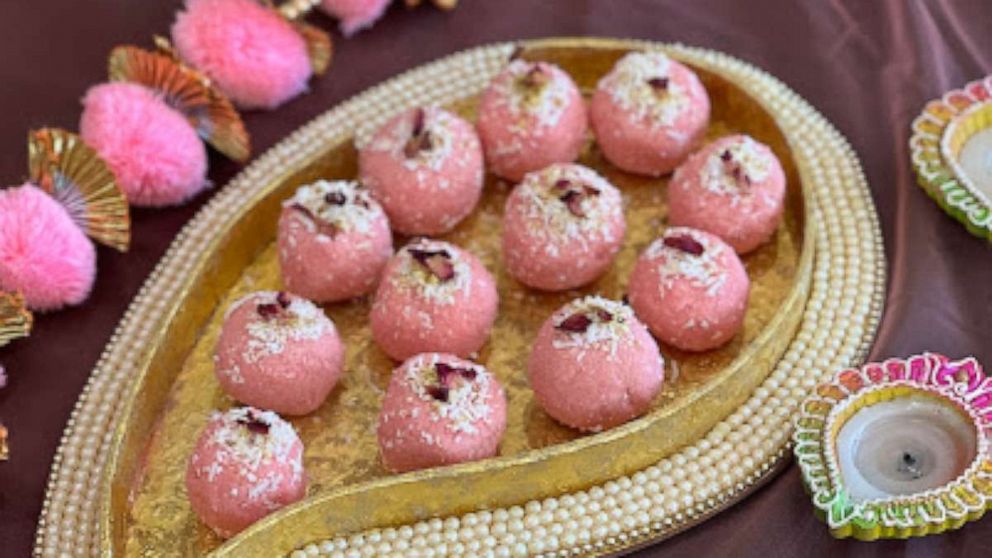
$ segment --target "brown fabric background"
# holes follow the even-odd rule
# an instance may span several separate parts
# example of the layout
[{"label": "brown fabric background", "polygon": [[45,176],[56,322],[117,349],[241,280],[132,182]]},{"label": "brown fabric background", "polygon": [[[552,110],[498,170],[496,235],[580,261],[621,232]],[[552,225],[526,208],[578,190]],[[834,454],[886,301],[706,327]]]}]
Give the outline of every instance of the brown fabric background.
[{"label": "brown fabric background", "polygon": [[[992,3],[988,0],[529,0],[466,0],[450,15],[425,7],[410,12],[396,5],[376,27],[350,40],[339,40],[331,73],[313,84],[313,92],[274,112],[247,115],[257,154],[328,107],[406,69],[469,46],[510,39],[562,35],[598,35],[676,41],[722,50],[772,72],[822,111],[852,142],[866,170],[881,218],[890,270],[887,312],[871,357],[881,358],[929,349],[955,356],[973,353],[992,367],[992,249],[945,216],[914,184],[907,153],[908,125],[925,101],[949,89],[992,72]],[[10,386],[0,392],[0,418],[12,430],[12,460],[0,466],[0,556],[28,556],[54,452],[78,395],[123,312],[178,230],[211,194],[207,193],[183,208],[134,211],[134,243],[125,256],[100,248],[97,289],[83,307],[39,317],[33,337],[0,350],[0,359],[11,376]],[[76,129],[80,99],[87,86],[105,79],[106,55],[114,45],[128,42],[148,45],[151,34],[166,32],[180,0],[0,0],[0,184],[16,185],[26,177],[25,130],[45,124]],[[947,535],[906,542],[859,543],[834,541],[814,517],[795,466],[791,467],[746,501],[697,528],[638,554],[642,556],[884,556],[987,555],[992,549],[992,518]],[[214,157],[211,178],[222,186],[238,169],[232,164]],[[316,15],[311,20],[330,29],[331,21]]]}]

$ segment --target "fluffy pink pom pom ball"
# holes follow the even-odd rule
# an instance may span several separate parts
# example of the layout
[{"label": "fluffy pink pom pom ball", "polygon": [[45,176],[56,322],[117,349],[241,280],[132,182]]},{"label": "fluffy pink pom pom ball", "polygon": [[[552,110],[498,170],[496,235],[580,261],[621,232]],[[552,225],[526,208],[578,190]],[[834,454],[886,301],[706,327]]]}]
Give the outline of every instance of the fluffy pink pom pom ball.
[{"label": "fluffy pink pom pom ball", "polygon": [[109,83],[95,86],[88,91],[83,101],[84,108],[80,123],[80,135],[87,144],[97,151],[113,172],[131,204],[143,206],[163,206],[179,204],[206,188],[207,155],[205,147],[193,128],[182,114],[173,109],[150,90],[138,85],[127,83]]},{"label": "fluffy pink pom pom ball", "polygon": [[34,310],[52,310],[82,302],[90,292],[96,272],[95,248],[61,205],[43,191],[32,185],[25,185],[0,191],[0,288],[9,291],[20,291],[24,296],[28,307]]},{"label": "fluffy pink pom pom ball", "polygon": [[361,30],[369,27],[380,18],[391,0],[322,0],[321,6],[324,11],[340,21],[340,29],[345,36],[349,36]]},{"label": "fluffy pink pom pom ball", "polygon": [[304,91],[312,72],[307,46],[302,36],[286,21],[254,0],[186,0],[185,11],[178,13],[172,29],[173,42],[181,58],[209,76],[217,87],[242,108],[274,108]]}]

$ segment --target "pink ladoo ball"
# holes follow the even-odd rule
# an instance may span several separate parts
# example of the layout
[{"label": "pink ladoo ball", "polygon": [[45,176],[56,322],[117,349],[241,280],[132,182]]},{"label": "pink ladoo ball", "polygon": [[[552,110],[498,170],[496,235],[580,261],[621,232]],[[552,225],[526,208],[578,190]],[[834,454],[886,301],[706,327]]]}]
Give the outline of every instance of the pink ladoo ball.
[{"label": "pink ladoo ball", "polygon": [[535,340],[527,365],[529,381],[539,405],[554,419],[568,426],[585,431],[596,432],[622,424],[647,412],[655,396],[660,392],[664,379],[664,360],[655,341],[645,327],[625,304],[595,296],[590,296],[570,302],[554,313],[542,326]]},{"label": "pink ladoo ball", "polygon": [[483,159],[479,140],[471,124],[443,109],[431,107],[412,109],[393,118],[377,131],[369,144],[361,150],[359,161],[361,179],[384,208],[395,231],[407,235],[438,235],[450,231],[474,209],[481,195],[483,183]]},{"label": "pink ladoo ball", "polygon": [[371,27],[383,14],[391,0],[321,0],[321,7],[326,13],[340,21],[340,28],[343,35],[350,36],[361,30]]},{"label": "pink ladoo ball", "polygon": [[31,310],[55,310],[67,305],[79,304],[88,297],[94,281],[96,270],[96,254],[94,246],[72,219],[64,207],[42,190],[30,184],[0,190],[0,290],[21,292]]},{"label": "pink ladoo ball", "polygon": [[661,341],[686,351],[703,351],[716,348],[730,341],[741,330],[746,311],[750,282],[744,267],[733,248],[714,235],[695,229],[676,227],[667,230],[664,236],[654,241],[640,256],[631,275],[628,290],[630,303],[637,315]]},{"label": "pink ladoo ball", "polygon": [[209,76],[215,85],[242,109],[273,109],[305,91],[312,69],[306,42],[287,20],[255,0],[186,0],[185,11],[179,11],[172,27],[172,38],[179,56],[186,62]]},{"label": "pink ladoo ball", "polygon": [[530,62],[518,59],[511,62],[492,82],[483,94],[478,113],[478,131],[484,147],[486,161],[491,172],[512,181],[519,181],[526,173],[539,170],[551,164],[572,162],[578,157],[585,142],[588,124],[586,106],[577,87],[569,75],[553,64],[542,62]]},{"label": "pink ladoo ball", "polygon": [[555,164],[542,170],[528,174],[508,197],[504,214],[502,237],[503,260],[510,274],[521,282],[534,288],[551,291],[569,290],[594,281],[608,270],[621,246],[626,228],[621,193],[605,179],[589,168],[574,164]]},{"label": "pink ladoo ball", "polygon": [[345,350],[333,322],[312,302],[284,292],[263,291],[250,294],[236,302],[228,311],[215,349],[215,375],[224,391],[233,398],[243,403],[290,415],[305,415],[317,409],[324,401],[342,375]]},{"label": "pink ladoo ball", "polygon": [[381,456],[386,469],[395,472],[403,472],[478,460],[495,456],[506,427],[506,398],[503,389],[494,376],[482,366],[447,354],[425,353],[409,359],[393,372],[380,412],[377,433]]},{"label": "pink ladoo ball", "polygon": [[393,253],[392,237],[387,216],[379,205],[356,181],[321,181],[299,188],[293,197],[284,202],[278,226],[279,259],[284,283],[288,290],[316,302],[336,302],[364,295],[373,291],[386,264]]},{"label": "pink ladoo ball", "polygon": [[466,358],[480,350],[488,337],[497,314],[498,295],[494,278],[475,256],[448,243],[422,239],[412,242],[397,252],[387,265],[372,306],[370,322],[373,339],[386,354],[395,360],[402,361],[416,354],[427,352],[444,352]]},{"label": "pink ladoo ball", "polygon": [[191,507],[203,522],[221,537],[230,538],[276,510],[305,498],[306,480],[303,464],[303,445],[293,427],[273,412],[246,407],[213,413],[198,440],[186,468],[185,485]]},{"label": "pink ladoo ball", "polygon": [[91,87],[83,101],[84,107],[80,122],[80,136],[106,162],[131,204],[141,206],[168,206],[182,203],[206,188],[207,156],[205,147],[194,129],[183,115],[172,108],[151,90],[139,85],[127,83],[108,83]]},{"label": "pink ladoo ball", "polygon": [[686,67],[659,52],[631,52],[619,60],[608,75],[601,79],[593,95],[590,107],[591,122],[599,145],[607,159],[622,170],[642,175],[659,176],[671,172],[684,160],[704,136],[710,117],[710,103],[705,89],[696,75]]},{"label": "pink ladoo ball", "polygon": [[668,188],[669,221],[672,225],[696,228],[715,234],[731,245],[740,255],[752,251],[770,239],[782,219],[786,183],[784,172],[774,153],[766,146],[745,135],[734,135],[721,138],[709,144],[693,155],[677,169]]}]

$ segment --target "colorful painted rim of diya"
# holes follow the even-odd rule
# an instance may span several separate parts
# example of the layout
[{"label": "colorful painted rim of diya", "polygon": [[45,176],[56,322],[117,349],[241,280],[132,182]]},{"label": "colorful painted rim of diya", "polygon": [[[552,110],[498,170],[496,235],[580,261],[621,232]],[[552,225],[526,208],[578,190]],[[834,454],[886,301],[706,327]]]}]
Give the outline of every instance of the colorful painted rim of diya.
[{"label": "colorful painted rim of diya", "polygon": [[959,163],[960,150],[974,134],[992,127],[992,75],[983,79],[972,82],[960,89],[949,91],[939,99],[931,100],[911,125],[912,133],[910,140],[911,160],[919,185],[950,215],[963,224],[972,234],[992,241],[992,200],[974,183]]},{"label": "colorful painted rim of diya", "polygon": [[[802,403],[793,434],[794,453],[817,513],[827,524],[832,534],[839,538],[852,537],[862,540],[917,537],[955,529],[982,516],[992,504],[992,462],[989,451],[992,428],[992,378],[987,377],[974,357],[952,362],[943,355],[926,353],[905,359],[892,359],[838,372],[829,382],[822,384]],[[860,411],[880,403],[906,401],[911,397],[926,398],[959,415],[974,431],[973,455],[954,480],[929,489],[881,497],[865,498],[854,497],[843,473],[844,452],[851,449],[838,444],[838,436],[845,424]]]}]

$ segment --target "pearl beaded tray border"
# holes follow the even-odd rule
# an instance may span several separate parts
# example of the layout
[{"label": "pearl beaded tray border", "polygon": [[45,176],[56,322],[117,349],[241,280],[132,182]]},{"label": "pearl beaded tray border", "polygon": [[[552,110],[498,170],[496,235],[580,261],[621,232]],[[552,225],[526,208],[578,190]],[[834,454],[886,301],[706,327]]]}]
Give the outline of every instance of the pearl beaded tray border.
[{"label": "pearl beaded tray border", "polygon": [[[792,420],[801,399],[831,371],[860,363],[867,351],[881,314],[885,277],[881,237],[864,176],[852,148],[820,114],[772,76],[724,54],[696,48],[639,41],[581,38],[526,42],[527,46],[568,43],[628,48],[662,48],[689,62],[731,78],[773,113],[796,154],[810,170],[815,200],[813,215],[819,224],[812,291],[799,331],[781,362],[750,400],[695,444],[647,469],[583,491],[511,507],[314,542],[294,555],[369,556],[547,555],[552,556],[605,554],[656,540],[688,527],[734,503],[770,473],[786,453]],[[376,100],[388,93],[394,104],[446,103],[482,88],[515,46],[506,43],[467,50],[401,75],[316,118],[258,158],[221,191],[182,230],[126,312],[77,403],[54,460],[36,540],[36,556],[83,556],[105,554],[104,533],[100,533],[99,482],[133,371],[165,315],[166,302],[179,292],[182,278],[207,247],[215,227],[240,212],[260,187],[306,162],[324,143],[333,141],[359,123],[370,128],[388,115]],[[402,83],[429,81],[436,85],[429,93],[402,87]],[[225,546],[220,554],[237,552]]]}]

